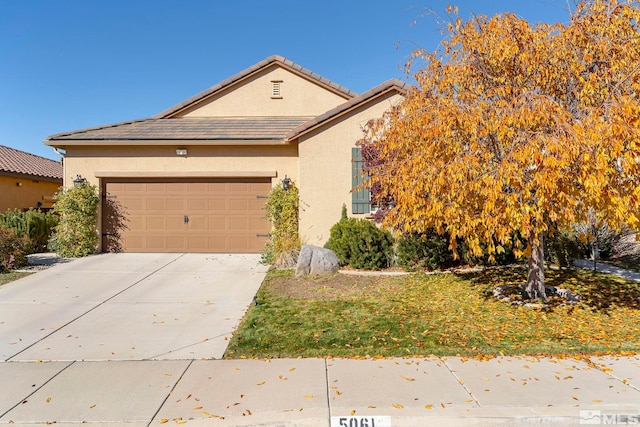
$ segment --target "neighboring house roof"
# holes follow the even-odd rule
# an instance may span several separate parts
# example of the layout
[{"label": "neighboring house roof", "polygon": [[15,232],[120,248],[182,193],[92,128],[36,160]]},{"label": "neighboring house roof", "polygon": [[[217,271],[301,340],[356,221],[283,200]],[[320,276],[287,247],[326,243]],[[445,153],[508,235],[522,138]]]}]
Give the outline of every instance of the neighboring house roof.
[{"label": "neighboring house roof", "polygon": [[0,145],[0,174],[11,174],[24,175],[52,179],[62,181],[63,177],[63,168],[61,163],[56,161],[15,149],[6,146]]},{"label": "neighboring house roof", "polygon": [[48,137],[48,141],[61,141],[86,140],[133,141],[185,140],[194,141],[200,140],[207,141],[240,141],[244,140],[255,141],[283,141],[288,132],[292,129],[310,120],[310,117],[214,117],[212,118],[181,118],[163,119],[155,118],[124,122],[58,134]]},{"label": "neighboring house roof", "polygon": [[221,82],[158,114],[153,118],[169,118],[173,116],[177,113],[194,105],[214,95],[220,91],[274,64],[278,64],[329,89],[341,95],[346,99],[353,98],[359,94],[350,90],[305,68],[279,55],[273,55]]},{"label": "neighboring house roof", "polygon": [[293,129],[286,135],[286,139],[290,141],[297,138],[338,117],[378,97],[391,91],[395,91],[404,95],[410,89],[409,85],[397,79],[391,79],[350,100],[327,112],[308,121]]}]

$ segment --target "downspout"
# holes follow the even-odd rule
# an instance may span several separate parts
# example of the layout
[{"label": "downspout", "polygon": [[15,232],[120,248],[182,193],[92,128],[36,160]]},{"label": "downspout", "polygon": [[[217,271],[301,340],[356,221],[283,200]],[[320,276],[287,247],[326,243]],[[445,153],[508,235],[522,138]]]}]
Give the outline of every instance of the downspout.
[{"label": "downspout", "polygon": [[64,160],[66,155],[66,150],[62,149],[64,150],[62,152],[58,151],[60,150],[59,148],[54,146],[55,147],[52,147],[55,153],[61,157],[61,161],[63,168],[63,187],[66,187],[65,183],[66,179],[66,165]]}]

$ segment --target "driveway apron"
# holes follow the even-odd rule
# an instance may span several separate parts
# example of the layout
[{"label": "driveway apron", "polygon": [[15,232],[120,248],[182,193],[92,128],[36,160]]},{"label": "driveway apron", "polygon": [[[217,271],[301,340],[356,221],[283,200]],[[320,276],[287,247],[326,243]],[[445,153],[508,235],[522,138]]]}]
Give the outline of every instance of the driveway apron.
[{"label": "driveway apron", "polygon": [[259,255],[199,254],[102,254],[64,264],[0,287],[0,355],[3,361],[124,360],[221,358],[226,348],[229,338],[250,304],[264,277],[267,268],[259,264]]}]

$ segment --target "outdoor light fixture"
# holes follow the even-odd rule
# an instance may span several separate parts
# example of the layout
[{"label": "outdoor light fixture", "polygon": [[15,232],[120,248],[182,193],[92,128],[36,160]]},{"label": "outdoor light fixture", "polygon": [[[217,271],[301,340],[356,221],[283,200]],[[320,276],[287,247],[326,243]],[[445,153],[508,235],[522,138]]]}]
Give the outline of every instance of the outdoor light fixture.
[{"label": "outdoor light fixture", "polygon": [[282,182],[283,190],[288,191],[291,181],[285,174],[285,177]]},{"label": "outdoor light fixture", "polygon": [[176,155],[181,156],[187,156],[187,149],[183,149],[179,148],[180,149],[176,149]]},{"label": "outdoor light fixture", "polygon": [[79,173],[73,181],[73,183],[75,187],[79,187],[80,186],[86,182],[86,179],[82,177]]}]

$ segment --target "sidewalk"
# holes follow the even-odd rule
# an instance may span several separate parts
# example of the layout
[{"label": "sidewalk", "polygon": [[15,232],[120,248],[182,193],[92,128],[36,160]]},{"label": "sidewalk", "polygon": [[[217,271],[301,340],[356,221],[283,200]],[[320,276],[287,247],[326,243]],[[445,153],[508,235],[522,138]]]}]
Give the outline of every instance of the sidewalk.
[{"label": "sidewalk", "polygon": [[640,356],[591,358],[586,360],[524,357],[502,357],[484,361],[460,358],[394,359],[363,360],[339,359],[205,360],[82,362],[0,362],[0,382],[5,385],[0,391],[0,424],[25,425],[53,423],[65,425],[98,424],[140,426],[167,424],[246,426],[344,426],[368,427],[440,425],[524,425],[546,423],[574,425],[604,421],[640,420]]},{"label": "sidewalk", "polygon": [[[640,273],[628,270],[613,266],[604,263],[596,262],[596,271],[616,275],[626,279],[635,281],[640,283]],[[593,270],[593,261],[589,260],[574,260],[573,265],[580,268],[586,269]]]}]

